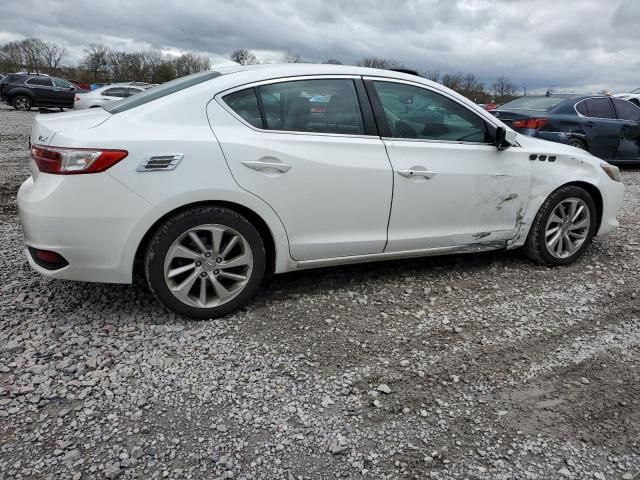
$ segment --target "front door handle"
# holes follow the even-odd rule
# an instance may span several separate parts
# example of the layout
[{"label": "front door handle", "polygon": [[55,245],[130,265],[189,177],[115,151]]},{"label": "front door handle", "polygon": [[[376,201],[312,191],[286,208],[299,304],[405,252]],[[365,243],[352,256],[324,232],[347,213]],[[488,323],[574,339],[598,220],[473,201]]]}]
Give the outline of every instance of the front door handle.
[{"label": "front door handle", "polygon": [[423,177],[427,179],[433,178],[436,174],[435,172],[418,167],[414,167],[410,169],[405,169],[397,170],[397,173],[402,176],[407,178],[418,177]]},{"label": "front door handle", "polygon": [[285,164],[281,162],[273,161],[259,161],[243,161],[242,164],[251,169],[258,171],[262,171],[268,169],[274,169],[284,173],[291,169],[291,165]]}]

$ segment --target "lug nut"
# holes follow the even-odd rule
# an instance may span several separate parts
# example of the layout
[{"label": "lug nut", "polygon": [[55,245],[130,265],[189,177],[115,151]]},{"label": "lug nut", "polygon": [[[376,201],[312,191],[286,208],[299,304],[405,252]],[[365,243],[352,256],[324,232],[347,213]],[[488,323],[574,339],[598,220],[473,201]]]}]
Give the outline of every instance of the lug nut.
[{"label": "lug nut", "polygon": [[214,272],[213,273],[217,275],[219,272],[219,270],[214,270]]},{"label": "lug nut", "polygon": [[206,275],[206,272],[203,272],[199,275],[202,277],[206,277],[207,273]]},{"label": "lug nut", "polygon": [[208,258],[210,258],[211,257],[211,253],[207,252],[206,254],[205,252],[205,257]]},{"label": "lug nut", "polygon": [[196,266],[201,266],[201,262],[200,261],[196,261]]},{"label": "lug nut", "polygon": [[222,262],[222,258],[220,257],[219,256],[216,260],[217,263],[221,263]]}]

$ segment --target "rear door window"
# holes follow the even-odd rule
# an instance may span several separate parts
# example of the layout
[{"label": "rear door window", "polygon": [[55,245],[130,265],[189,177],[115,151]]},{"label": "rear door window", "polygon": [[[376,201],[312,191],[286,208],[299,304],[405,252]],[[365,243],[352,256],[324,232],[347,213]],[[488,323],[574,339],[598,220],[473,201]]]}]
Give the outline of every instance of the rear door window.
[{"label": "rear door window", "polygon": [[610,119],[614,119],[616,118],[611,101],[607,98],[590,98],[585,101],[589,117],[595,118]]},{"label": "rear door window", "polygon": [[640,121],[640,108],[636,106],[629,102],[617,99],[613,99],[614,104],[618,120],[619,119],[630,121]]},{"label": "rear door window", "polygon": [[354,83],[352,79],[318,79],[316,80],[300,80],[270,84],[258,87],[258,92],[265,116],[265,128],[272,130],[294,131],[320,133],[360,135],[365,135],[363,119]]},{"label": "rear door window", "polygon": [[53,86],[52,80],[50,78],[46,77],[33,77],[26,82],[27,84],[37,86],[42,86],[49,87]]}]

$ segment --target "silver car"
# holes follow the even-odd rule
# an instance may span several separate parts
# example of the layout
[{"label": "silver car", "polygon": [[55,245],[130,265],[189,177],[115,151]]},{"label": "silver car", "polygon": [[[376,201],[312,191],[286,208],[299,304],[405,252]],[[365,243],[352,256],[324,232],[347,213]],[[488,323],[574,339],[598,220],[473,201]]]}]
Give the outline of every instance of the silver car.
[{"label": "silver car", "polygon": [[75,109],[83,109],[108,106],[111,103],[118,101],[135,94],[140,93],[153,85],[141,82],[130,82],[124,83],[110,84],[85,93],[77,93],[75,97],[74,106]]}]

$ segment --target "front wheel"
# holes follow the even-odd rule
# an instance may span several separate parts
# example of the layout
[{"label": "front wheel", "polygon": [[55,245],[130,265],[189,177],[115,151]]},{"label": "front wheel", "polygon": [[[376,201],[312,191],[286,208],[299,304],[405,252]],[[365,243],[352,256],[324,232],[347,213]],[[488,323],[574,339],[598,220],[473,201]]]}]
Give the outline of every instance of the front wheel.
[{"label": "front wheel", "polygon": [[259,287],[265,272],[266,256],[263,242],[257,230],[246,218],[234,211],[223,207],[205,206],[186,210],[169,219],[161,225],[152,238],[145,256],[145,272],[150,289],[163,304],[178,314],[197,319],[217,318],[238,309],[247,302]]},{"label": "front wheel", "polygon": [[566,265],[572,263],[584,252],[591,242],[595,232],[597,220],[597,212],[594,201],[590,194],[582,188],[574,185],[567,185],[555,190],[547,199],[540,208],[533,222],[523,251],[533,260],[544,265]]},{"label": "front wheel", "polygon": [[16,110],[23,111],[28,111],[32,108],[33,104],[32,100],[28,96],[24,95],[17,95],[13,100],[13,106]]}]

